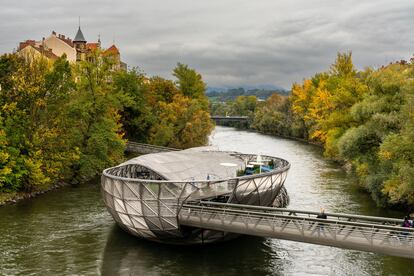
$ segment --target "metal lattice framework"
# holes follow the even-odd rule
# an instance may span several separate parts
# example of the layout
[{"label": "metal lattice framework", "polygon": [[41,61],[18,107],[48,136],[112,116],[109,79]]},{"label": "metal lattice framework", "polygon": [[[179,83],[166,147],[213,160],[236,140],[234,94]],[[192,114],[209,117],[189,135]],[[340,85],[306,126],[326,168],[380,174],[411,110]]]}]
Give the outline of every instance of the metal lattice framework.
[{"label": "metal lattice framework", "polygon": [[179,215],[179,222],[183,225],[220,231],[290,240],[338,247],[379,253],[410,258],[414,258],[414,229],[400,227],[402,220],[387,218],[343,214],[327,213],[328,219],[316,219],[317,212],[302,211],[279,208],[271,208],[256,206],[210,202],[203,202],[196,204],[184,204]]},{"label": "metal lattice framework", "polygon": [[[273,161],[274,169],[269,172],[246,176],[223,179],[205,180],[167,180],[155,171],[147,167],[131,163],[104,170],[101,180],[101,188],[104,200],[108,210],[116,222],[127,231],[137,236],[148,239],[172,243],[204,243],[233,237],[222,232],[184,227],[179,222],[178,215],[183,203],[196,202],[203,200],[217,200],[225,202],[265,206],[271,206],[281,191],[291,165],[286,160],[269,156],[262,156],[264,161]],[[247,162],[258,159],[256,155],[233,153],[228,153]]]}]

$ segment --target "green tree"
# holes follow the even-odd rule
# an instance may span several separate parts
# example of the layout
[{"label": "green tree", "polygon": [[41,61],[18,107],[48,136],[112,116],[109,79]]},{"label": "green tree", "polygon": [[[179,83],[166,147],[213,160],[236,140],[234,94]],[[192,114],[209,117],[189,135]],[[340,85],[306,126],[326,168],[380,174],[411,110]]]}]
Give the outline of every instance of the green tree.
[{"label": "green tree", "polygon": [[208,100],[205,94],[205,85],[199,73],[185,65],[179,63],[172,74],[178,79],[175,87],[172,82],[159,77],[151,78],[148,84],[151,98],[155,99],[154,108],[152,114],[155,114],[157,118],[150,129],[149,142],[154,144],[179,148],[186,148],[203,145],[207,144],[208,136],[213,128],[208,110]]},{"label": "green tree", "polygon": [[16,54],[0,56],[0,192],[25,191],[32,191],[45,189],[60,181],[84,182],[100,174],[103,168],[118,164],[124,157],[125,142],[123,138],[125,131],[132,140],[145,141],[182,148],[205,144],[212,128],[204,94],[205,85],[197,72],[183,65],[177,66],[178,88],[175,82],[158,77],[148,78],[138,70],[126,71],[113,71],[112,60],[107,59],[97,51],[86,61],[71,65],[64,56],[53,62],[42,57],[27,59],[19,58]]},{"label": "green tree", "polygon": [[155,144],[177,148],[186,148],[205,145],[208,140],[208,136],[212,130],[213,126],[211,122],[209,113],[203,109],[202,105],[195,99],[191,99],[182,95],[176,95],[172,103],[167,103],[163,102],[160,104],[159,123],[154,126],[151,131],[150,142]]},{"label": "green tree", "polygon": [[288,97],[277,94],[272,94],[266,101],[264,105],[260,107],[256,110],[252,127],[257,130],[261,132],[274,135],[289,136],[291,135],[291,131],[292,115],[290,111],[290,103]]},{"label": "green tree", "polygon": [[138,71],[138,69],[134,69],[130,71],[120,71],[115,73],[114,80],[114,85],[115,93],[119,95],[123,95],[123,109],[121,112],[121,121],[126,137],[127,138],[133,141],[142,142],[147,142],[149,131],[156,119],[155,114],[153,114],[153,107],[155,103],[155,100],[151,100],[151,96],[150,87],[146,84],[147,80],[144,74]]},{"label": "green tree", "polygon": [[205,94],[206,86],[202,79],[202,76],[193,69],[189,68],[188,65],[183,65],[185,64],[178,63],[176,67],[175,67],[173,71],[173,76],[177,77],[177,86],[184,96],[206,100]]},{"label": "green tree", "polygon": [[68,111],[68,118],[72,125],[72,133],[75,144],[80,150],[81,154],[79,160],[74,164],[73,168],[75,172],[75,181],[86,181],[99,174],[103,168],[115,165],[122,160],[125,147],[125,143],[120,123],[121,119],[120,113],[125,101],[131,100],[121,91],[114,89],[114,72],[111,71],[111,63],[107,60],[96,53],[92,62],[83,62],[78,65],[77,72],[78,76],[77,89],[69,106]]},{"label": "green tree", "polygon": [[355,168],[361,183],[364,187],[370,191],[374,199],[380,204],[386,204],[388,200],[384,193],[383,186],[389,177],[389,166],[385,166],[386,162],[381,163],[379,156],[380,149],[383,143],[387,142],[384,149],[388,147],[390,141],[395,141],[393,137],[400,132],[403,113],[401,113],[401,107],[406,101],[405,92],[408,79],[404,73],[408,66],[398,64],[394,64],[370,74],[367,79],[368,91],[360,102],[358,102],[351,108],[350,113],[356,124],[348,129],[338,142],[339,153],[344,158],[351,161]]}]

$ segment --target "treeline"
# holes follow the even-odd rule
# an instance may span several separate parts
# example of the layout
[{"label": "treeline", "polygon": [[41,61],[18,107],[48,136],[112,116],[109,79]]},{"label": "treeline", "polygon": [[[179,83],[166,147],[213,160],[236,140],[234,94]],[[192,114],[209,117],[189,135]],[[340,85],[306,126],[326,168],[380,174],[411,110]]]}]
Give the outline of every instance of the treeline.
[{"label": "treeline", "polygon": [[113,71],[111,61],[96,53],[91,62],[82,62],[72,65],[63,57],[52,63],[44,59],[23,59],[14,54],[7,54],[0,57],[0,193],[21,191],[30,192],[45,189],[59,182],[67,182],[78,183],[87,181],[100,174],[103,169],[123,161],[126,139],[166,146],[181,148],[204,145],[212,128],[209,118],[208,99],[204,94],[205,86],[200,75],[195,71],[182,64],[178,64],[173,73],[177,80],[173,81],[157,77],[149,78],[137,70],[125,71]]},{"label": "treeline", "polygon": [[259,99],[265,100],[275,93],[283,95],[288,95],[289,93],[288,91],[281,89],[279,90],[275,89],[271,90],[267,89],[250,89],[246,90],[243,88],[231,88],[224,92],[214,91],[210,91],[206,94],[212,102],[221,102],[234,101],[237,97],[242,96],[255,96]]},{"label": "treeline", "polygon": [[[414,62],[397,62],[375,70],[370,68],[361,71],[355,70],[350,53],[338,54],[335,62],[328,71],[319,73],[301,83],[293,83],[291,95],[286,97],[275,94],[263,103],[257,103],[253,112],[251,108],[252,104],[246,104],[243,113],[251,117],[251,127],[263,133],[301,138],[322,145],[327,158],[352,165],[352,169],[358,177],[360,185],[371,193],[374,200],[381,206],[393,204],[413,206],[414,201]],[[213,112],[236,114],[239,103],[253,102],[253,99],[239,98],[233,103],[212,108]]]}]

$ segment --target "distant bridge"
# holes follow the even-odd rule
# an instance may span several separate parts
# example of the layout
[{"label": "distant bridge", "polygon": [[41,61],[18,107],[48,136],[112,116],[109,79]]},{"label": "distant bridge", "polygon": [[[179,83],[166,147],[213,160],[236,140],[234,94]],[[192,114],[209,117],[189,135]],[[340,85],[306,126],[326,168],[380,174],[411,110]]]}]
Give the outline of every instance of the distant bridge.
[{"label": "distant bridge", "polygon": [[215,121],[216,123],[225,122],[243,122],[247,123],[248,121],[248,116],[210,116],[211,120]]}]

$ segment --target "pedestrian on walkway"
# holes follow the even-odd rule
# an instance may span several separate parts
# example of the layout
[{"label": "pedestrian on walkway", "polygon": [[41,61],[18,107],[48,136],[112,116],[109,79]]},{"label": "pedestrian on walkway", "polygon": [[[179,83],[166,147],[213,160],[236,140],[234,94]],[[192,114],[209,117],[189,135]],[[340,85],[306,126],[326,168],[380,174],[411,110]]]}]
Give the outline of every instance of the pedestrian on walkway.
[{"label": "pedestrian on walkway", "polygon": [[318,214],[316,218],[323,219],[327,219],[327,214],[326,216],[325,211],[322,207],[321,209],[321,212]]},{"label": "pedestrian on walkway", "polygon": [[409,228],[413,225],[412,224],[410,221],[408,216],[406,216],[405,215],[404,220],[401,226],[404,227]]},{"label": "pedestrian on walkway", "polygon": [[[318,214],[316,218],[319,219],[327,219],[327,214],[326,216],[325,211],[322,207],[321,210],[319,214]],[[318,223],[318,229],[320,230],[324,230],[324,228],[325,224],[323,223]]]}]

